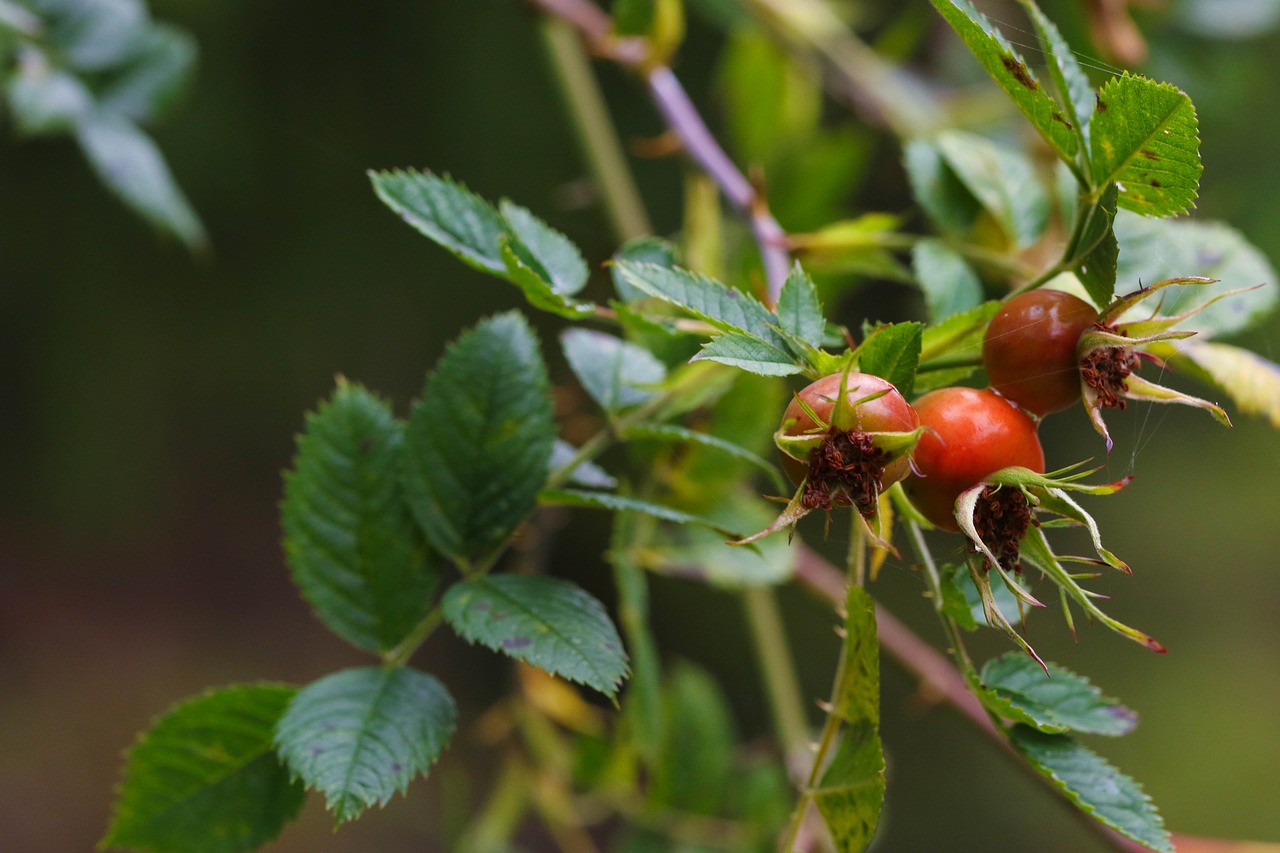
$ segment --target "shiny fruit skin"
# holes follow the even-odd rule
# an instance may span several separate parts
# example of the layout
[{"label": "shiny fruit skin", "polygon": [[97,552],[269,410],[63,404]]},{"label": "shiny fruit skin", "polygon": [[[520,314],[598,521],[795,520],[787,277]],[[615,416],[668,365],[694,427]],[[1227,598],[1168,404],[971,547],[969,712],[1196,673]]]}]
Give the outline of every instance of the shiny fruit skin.
[{"label": "shiny fruit skin", "polygon": [[1081,335],[1097,321],[1098,311],[1088,303],[1063,291],[1041,289],[1020,294],[1001,307],[988,326],[983,343],[983,361],[992,388],[1034,414],[1041,416],[1067,408],[1081,398],[1081,384],[1077,346]]},{"label": "shiny fruit skin", "polygon": [[954,514],[954,503],[961,493],[1000,469],[1013,466],[1026,467],[1038,473],[1044,473],[1044,455],[1037,433],[1037,422],[1024,411],[991,390],[962,387],[947,387],[924,394],[914,404],[921,425],[927,428],[916,447],[913,456],[916,474],[903,485],[913,505],[934,525],[949,530],[959,530]]},{"label": "shiny fruit skin", "polygon": [[[866,432],[910,432],[918,427],[919,421],[913,408],[889,381],[873,375],[850,372],[846,381],[846,398],[851,404],[870,395],[886,391],[881,397],[858,404],[853,410],[856,430]],[[782,422],[783,433],[796,436],[808,434],[819,427],[797,401],[802,399],[825,423],[829,424],[844,374],[832,374],[815,381],[797,393],[784,411]],[[888,463],[881,480],[885,488],[909,474],[909,461],[904,457]],[[799,484],[808,473],[808,462],[796,460],[783,453],[781,459],[783,467],[793,483]]]}]

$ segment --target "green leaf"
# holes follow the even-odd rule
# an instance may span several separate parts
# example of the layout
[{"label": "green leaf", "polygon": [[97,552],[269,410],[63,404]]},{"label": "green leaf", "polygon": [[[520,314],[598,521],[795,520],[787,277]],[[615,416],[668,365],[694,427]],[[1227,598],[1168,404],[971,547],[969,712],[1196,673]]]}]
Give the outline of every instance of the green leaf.
[{"label": "green leaf", "polygon": [[431,555],[403,500],[397,478],[402,458],[402,429],[387,405],[362,387],[340,379],[332,399],[307,418],[305,433],[299,437],[293,470],[285,475],[285,494],[282,506],[285,554],[295,582],[319,618],[337,634],[358,647],[375,652],[393,649],[424,616],[438,581],[438,559]]},{"label": "green leaf", "polygon": [[1276,271],[1264,254],[1230,226],[1212,221],[1150,219],[1123,212],[1116,216],[1115,227],[1120,246],[1118,278],[1122,292],[1134,291],[1142,284],[1189,276],[1200,276],[1216,279],[1218,283],[1200,286],[1168,288],[1164,293],[1158,313],[1167,316],[1176,315],[1204,303],[1226,291],[1264,283],[1268,285],[1218,301],[1178,327],[1199,331],[1202,336],[1221,336],[1253,327],[1270,315],[1280,295]]},{"label": "green leaf", "polygon": [[709,815],[722,814],[724,797],[733,784],[735,732],[729,707],[715,680],[705,671],[689,663],[679,662],[674,666],[663,687],[662,704],[664,738],[649,793],[652,802],[686,813]]},{"label": "green leaf", "polygon": [[1199,152],[1198,125],[1194,108],[1189,97],[1175,86],[1127,74],[1107,81],[1098,93],[1096,110],[1091,126],[1091,166],[1095,186],[1102,187],[1112,183],[1120,185],[1119,206],[1141,214],[1165,217],[1184,213],[1195,204],[1202,167]]},{"label": "green leaf", "polygon": [[1079,141],[1070,117],[1064,114],[1058,104],[1044,90],[1031,72],[1027,64],[997,29],[966,0],[931,0],[934,6],[954,29],[980,63],[1013,101],[1059,156],[1065,162],[1072,162],[1079,148]]},{"label": "green leaf", "polygon": [[1098,755],[1066,735],[1045,734],[1027,726],[1017,725],[1011,731],[1011,742],[1037,770],[1047,777],[1083,811],[1110,828],[1158,853],[1174,853],[1173,844],[1154,805],[1134,780],[1118,771]]},{"label": "green leaf", "polygon": [[629,240],[615,253],[612,259],[615,263],[610,266],[610,275],[619,298],[628,303],[647,297],[645,293],[636,289],[627,283],[615,262],[628,261],[639,263],[650,263],[669,268],[676,266],[677,252],[676,247],[669,241],[656,237],[646,236]]},{"label": "green leaf", "polygon": [[542,575],[507,575],[495,575],[460,581],[448,589],[442,604],[444,618],[459,635],[471,643],[478,643],[566,679],[594,688],[612,699],[627,674],[627,659],[616,629],[602,604],[587,592],[569,581]]},{"label": "green leaf", "polygon": [[753,335],[737,333],[727,333],[715,337],[703,346],[693,360],[713,361],[742,369],[761,376],[786,376],[801,372],[805,368],[798,359],[784,350]]},{"label": "green leaf", "polygon": [[604,492],[590,492],[573,489],[544,489],[540,495],[540,500],[543,504],[619,511],[630,511],[681,524],[696,524],[709,528],[728,538],[738,538],[740,534],[721,525],[710,519],[667,506],[636,498]]},{"label": "green leaf", "polygon": [[303,786],[292,781],[274,752],[271,731],[295,692],[290,686],[269,684],[225,687],[185,701],[159,717],[128,752],[111,823],[99,847],[145,850],[155,853],[237,853],[257,848],[277,836],[284,825],[296,816],[304,800]]},{"label": "green leaf", "polygon": [[1036,662],[1019,651],[989,660],[983,667],[980,678],[983,689],[979,697],[995,713],[1032,726],[1043,732],[1057,734],[1069,731],[1114,736],[1127,734],[1137,726],[1136,712],[1105,696],[1086,679],[1056,664],[1048,663],[1048,673]]},{"label": "green leaf", "polygon": [[617,261],[616,267],[626,282],[645,293],[675,305],[727,332],[735,331],[756,337],[782,351],[788,350],[786,340],[778,327],[778,318],[754,297],[742,291],[730,288],[719,282],[683,269],[629,261]]},{"label": "green leaf", "polygon": [[1048,223],[1049,199],[1034,165],[1023,151],[999,144],[978,135],[957,131],[945,131],[935,136],[934,143],[958,178],[996,222],[1012,244],[1017,247],[1028,246],[1040,237]]},{"label": "green leaf", "polygon": [[499,547],[535,505],[537,493],[547,476],[551,448],[555,438],[548,381],[535,336],[522,315],[512,312],[486,319],[452,343],[427,379],[421,400],[414,404],[406,432],[402,481],[412,512],[436,550],[464,564]]},{"label": "green leaf", "polygon": [[46,59],[33,48],[30,53],[24,53],[16,72],[9,80],[7,88],[8,103],[17,132],[26,136],[50,135],[69,132],[94,109],[93,96],[77,75],[49,65]]},{"label": "green leaf", "polygon": [[299,691],[280,720],[274,737],[281,756],[292,773],[325,797],[326,805],[338,824],[354,819],[371,806],[384,806],[397,791],[403,794],[414,777],[426,774],[453,736],[456,725],[456,705],[446,688],[433,676],[408,668],[352,668],[323,677]]},{"label": "green leaf", "polygon": [[1243,413],[1265,418],[1273,427],[1280,428],[1280,366],[1250,351],[1221,343],[1188,341],[1179,345],[1171,362],[1175,368],[1184,369],[1224,391]]},{"label": "green leaf", "polygon": [[489,203],[449,178],[414,170],[368,172],[377,196],[408,224],[442,246],[466,263],[484,272],[506,277],[507,266],[502,256],[502,238],[508,234],[508,224]]},{"label": "green leaf", "polygon": [[921,348],[923,324],[915,322],[902,322],[878,326],[864,339],[855,352],[860,371],[886,379],[905,395],[911,395]]},{"label": "green leaf", "polygon": [[937,227],[944,232],[958,236],[966,236],[982,211],[981,205],[944,158],[940,149],[932,139],[918,138],[908,141],[904,147],[904,167],[911,185],[913,197]]},{"label": "green leaf", "polygon": [[577,293],[586,285],[589,275],[586,263],[577,247],[563,235],[522,207],[504,199],[500,204],[500,212],[509,226],[512,233],[526,249],[541,271],[545,271],[549,285],[554,293],[568,296]]},{"label": "green leaf", "polygon": [[830,831],[837,850],[854,852],[866,849],[873,838],[883,804],[885,789],[885,760],[878,730],[880,691],[879,668],[879,646],[877,638],[874,601],[864,589],[854,586],[848,591],[844,667],[840,673],[835,705],[832,712],[847,723],[836,752],[823,772],[818,786],[810,793]]},{"label": "green leaf", "polygon": [[980,279],[960,254],[939,240],[927,239],[918,242],[912,249],[912,264],[916,280],[924,295],[926,307],[930,320],[936,323],[958,313],[972,309],[981,303],[983,298],[983,289]]},{"label": "green leaf", "polygon": [[1096,204],[1087,205],[1081,213],[1088,218],[1078,230],[1079,239],[1069,252],[1069,264],[1095,305],[1102,307],[1106,306],[1114,294],[1117,281],[1119,246],[1114,227],[1117,210],[1118,189],[1113,183],[1105,189],[1101,198]]},{"label": "green leaf", "polygon": [[576,300],[553,290],[550,274],[543,270],[524,245],[509,236],[503,236],[501,244],[501,255],[506,268],[505,278],[520,288],[529,304],[537,309],[570,319],[581,319],[595,314],[596,307],[593,303]]},{"label": "green leaf", "polygon": [[14,0],[0,0],[0,28],[8,30],[17,35],[26,37],[33,40],[40,35],[42,28],[41,20]]},{"label": "green leaf", "polygon": [[208,242],[203,226],[187,200],[174,181],[162,156],[150,138],[126,118],[100,114],[77,125],[76,137],[85,155],[102,181],[120,200],[159,229],[179,239],[190,248],[199,249]]},{"label": "green leaf", "polygon": [[646,349],[605,333],[581,328],[570,328],[561,334],[561,342],[566,359],[585,390],[607,413],[648,401],[654,394],[655,388],[666,376],[666,367]]},{"label": "green leaf", "polygon": [[111,79],[102,89],[98,104],[102,110],[126,116],[134,121],[145,122],[163,116],[178,101],[193,77],[197,54],[196,43],[192,37],[178,28],[163,24],[153,24],[142,32],[126,62],[114,71]]},{"label": "green leaf", "polygon": [[968,311],[953,315],[940,323],[928,325],[922,332],[919,369],[913,389],[918,393],[958,382],[974,372],[980,363],[983,336],[991,319],[1003,304],[997,300],[990,300]]},{"label": "green leaf", "polygon": [[826,326],[826,322],[816,286],[811,279],[797,263],[784,283],[779,296],[776,312],[780,327],[786,332],[815,347],[822,347]]},{"label": "green leaf", "polygon": [[1054,23],[1044,14],[1033,0],[1019,0],[1035,27],[1042,50],[1050,61],[1047,67],[1059,98],[1072,122],[1074,131],[1083,149],[1088,146],[1089,129],[1094,107],[1094,89],[1076,57]]},{"label": "green leaf", "polygon": [[97,0],[86,2],[49,4],[49,41],[56,46],[69,65],[78,70],[93,72],[105,71],[125,61],[136,50],[137,42],[149,25],[147,11],[141,0]]}]

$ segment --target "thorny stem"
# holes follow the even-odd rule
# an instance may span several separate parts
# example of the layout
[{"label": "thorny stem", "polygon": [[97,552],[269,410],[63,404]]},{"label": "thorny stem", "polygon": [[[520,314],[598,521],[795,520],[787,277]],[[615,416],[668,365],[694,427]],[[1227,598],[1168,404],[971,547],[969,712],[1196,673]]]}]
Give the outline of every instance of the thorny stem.
[{"label": "thorny stem", "polygon": [[688,154],[717,184],[728,201],[749,223],[759,251],[766,281],[767,303],[771,306],[775,304],[789,270],[790,260],[785,232],[771,214],[763,197],[732,161],[712,135],[671,69],[663,65],[649,65],[646,52],[636,50],[636,40],[611,38],[612,22],[599,8],[584,0],[527,0],[534,6],[573,25],[582,34],[592,52],[635,70],[643,76],[658,109]]}]

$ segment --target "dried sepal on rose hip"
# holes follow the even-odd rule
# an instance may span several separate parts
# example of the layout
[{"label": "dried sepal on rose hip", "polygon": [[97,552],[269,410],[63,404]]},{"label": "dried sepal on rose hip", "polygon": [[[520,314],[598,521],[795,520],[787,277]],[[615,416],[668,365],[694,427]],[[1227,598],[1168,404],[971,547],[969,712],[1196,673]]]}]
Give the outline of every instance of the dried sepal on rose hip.
[{"label": "dried sepal on rose hip", "polygon": [[1232,426],[1225,411],[1215,403],[1159,385],[1137,375],[1136,371],[1144,361],[1166,367],[1160,358],[1139,348],[1157,342],[1182,340],[1196,335],[1194,331],[1173,328],[1221,299],[1252,289],[1248,288],[1225,291],[1183,313],[1169,316],[1154,315],[1144,320],[1125,320],[1121,319],[1144,300],[1170,286],[1206,285],[1216,283],[1214,279],[1199,277],[1185,277],[1164,280],[1117,298],[1099,314],[1096,323],[1081,335],[1077,348],[1082,394],[1086,409],[1095,428],[1105,439],[1108,451],[1113,447],[1101,412],[1108,408],[1124,409],[1129,399],[1165,403],[1178,403],[1205,409],[1224,425]]},{"label": "dried sepal on rose hip", "polygon": [[877,548],[890,549],[882,533],[866,523],[879,517],[879,495],[910,472],[909,455],[922,434],[915,410],[889,381],[869,374],[849,371],[825,376],[796,393],[786,409],[774,438],[784,470],[798,488],[779,517],[766,529],[735,544],[746,544],[792,524],[811,511],[853,506]]}]

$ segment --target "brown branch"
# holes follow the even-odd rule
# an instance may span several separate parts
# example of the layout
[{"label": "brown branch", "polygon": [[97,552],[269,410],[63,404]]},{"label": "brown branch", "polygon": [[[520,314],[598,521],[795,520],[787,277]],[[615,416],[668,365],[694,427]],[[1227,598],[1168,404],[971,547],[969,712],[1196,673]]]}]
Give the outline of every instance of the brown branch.
[{"label": "brown branch", "polygon": [[767,302],[772,307],[776,302],[790,267],[790,258],[786,233],[771,213],[763,196],[731,159],[710,132],[685,90],[669,67],[653,63],[643,40],[634,38],[616,38],[612,32],[612,22],[608,15],[587,0],[526,0],[532,5],[571,24],[583,37],[592,53],[635,70],[643,76],[657,108],[689,157],[713,179],[727,200],[750,225],[764,268]]}]

